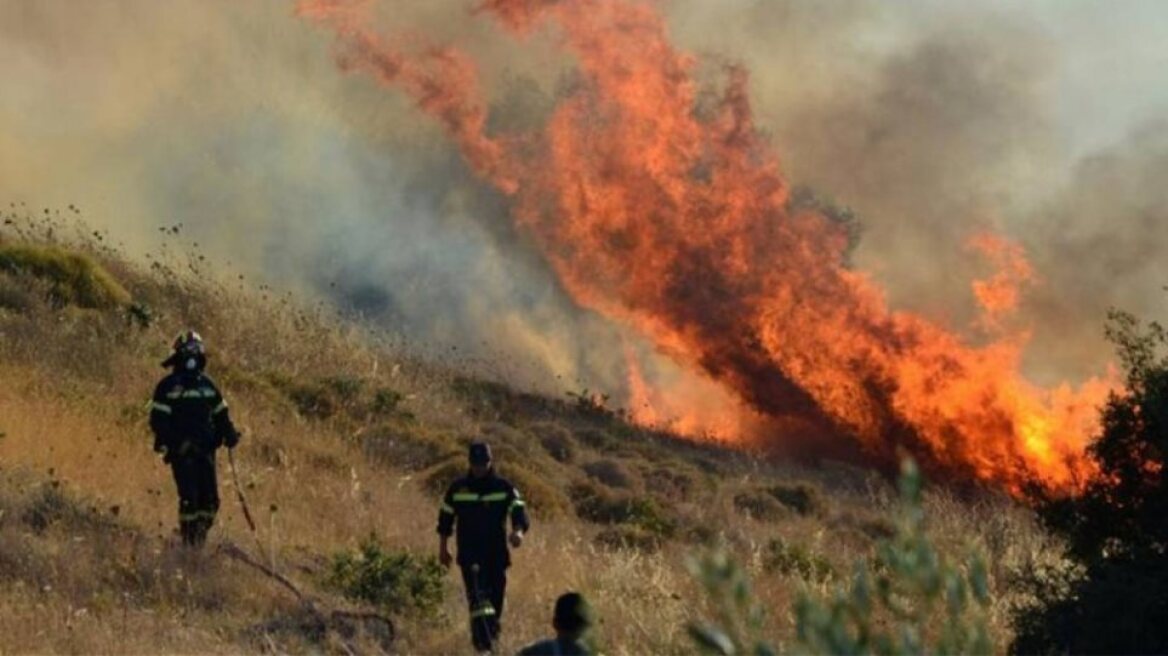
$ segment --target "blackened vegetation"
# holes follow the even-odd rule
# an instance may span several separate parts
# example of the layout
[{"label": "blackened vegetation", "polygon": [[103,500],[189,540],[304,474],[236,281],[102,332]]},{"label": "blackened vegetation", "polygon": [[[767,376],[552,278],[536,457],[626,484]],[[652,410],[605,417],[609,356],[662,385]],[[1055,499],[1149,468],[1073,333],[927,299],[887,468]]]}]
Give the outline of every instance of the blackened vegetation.
[{"label": "blackened vegetation", "polygon": [[1084,576],[1072,581],[1034,581],[1038,603],[1017,616],[1017,637],[1012,650],[1021,653],[1168,653],[1168,472],[1164,471],[1168,442],[1168,332],[1156,322],[1143,327],[1131,314],[1112,312],[1107,337],[1115,343],[1127,377],[1126,390],[1111,397],[1102,413],[1102,432],[1089,451],[1102,472],[1078,497],[1042,500],[1042,514],[1048,525],[1067,539],[1070,554],[1084,566]]},{"label": "blackened vegetation", "polygon": [[843,205],[807,186],[796,186],[792,190],[787,206],[788,212],[811,211],[820,214],[834,223],[843,231],[847,238],[847,246],[843,255],[845,266],[850,267],[852,262],[852,257],[861,240],[863,233],[863,224],[859,217],[851,207]]}]

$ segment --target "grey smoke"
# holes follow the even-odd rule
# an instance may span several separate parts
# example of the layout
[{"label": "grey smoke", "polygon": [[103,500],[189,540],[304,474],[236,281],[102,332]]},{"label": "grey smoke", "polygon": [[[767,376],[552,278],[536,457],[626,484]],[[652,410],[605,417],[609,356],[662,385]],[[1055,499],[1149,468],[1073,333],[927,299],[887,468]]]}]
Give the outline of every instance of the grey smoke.
[{"label": "grey smoke", "polygon": [[[574,307],[542,260],[512,225],[503,200],[472,177],[438,128],[398,96],[362,77],[341,75],[334,64],[327,35],[292,17],[291,4],[280,0],[0,1],[0,201],[23,200],[38,206],[77,204],[138,253],[153,247],[156,226],[180,222],[217,257],[241,269],[365,313],[419,343],[449,344],[468,353],[505,360],[523,381],[556,393],[583,386],[623,389],[623,346],[652,351],[621,328]],[[1151,316],[1164,311],[1165,195],[1159,184],[1168,168],[1163,126],[1152,126],[1087,154],[1067,134],[1108,134],[1080,126],[1060,84],[1083,55],[1072,50],[1096,25],[1091,2],[1070,10],[1044,0],[1021,10],[997,0],[973,7],[923,0],[908,2],[781,0],[677,0],[664,6],[680,47],[748,65],[761,126],[770,133],[791,178],[854,208],[867,226],[856,262],[886,284],[894,306],[919,310],[964,329],[973,314],[968,280],[985,269],[962,248],[975,228],[994,228],[1025,243],[1043,280],[1019,321],[1035,325],[1029,370],[1044,380],[1097,373],[1109,355],[1099,333],[1109,304]],[[540,33],[518,44],[469,12],[469,2],[385,0],[380,17],[387,32],[408,31],[466,47],[482,62],[494,109],[492,128],[505,131],[532,124],[550,108],[571,64],[554,53],[555,34]],[[1160,5],[1132,2],[1132,15],[1105,25],[1117,40],[1138,23],[1146,43],[1159,33],[1147,26]],[[1125,114],[1134,120],[1163,96],[1124,88]],[[646,369],[649,376],[677,377],[667,360],[655,358]],[[1149,54],[1132,47],[1133,71],[1166,51],[1152,46]]]}]

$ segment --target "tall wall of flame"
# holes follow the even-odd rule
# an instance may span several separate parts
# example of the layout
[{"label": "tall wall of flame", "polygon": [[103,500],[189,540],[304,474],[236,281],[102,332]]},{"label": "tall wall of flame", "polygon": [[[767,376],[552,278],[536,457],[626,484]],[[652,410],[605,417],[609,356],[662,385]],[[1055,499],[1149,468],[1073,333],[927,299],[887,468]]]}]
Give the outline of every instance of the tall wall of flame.
[{"label": "tall wall of flame", "polygon": [[[413,96],[420,107],[443,124],[474,169],[510,198],[516,221],[530,234],[574,298],[583,305],[634,326],[672,356],[726,386],[759,414],[777,419],[798,417],[813,427],[853,435],[872,455],[887,456],[902,445],[938,469],[1019,489],[1030,479],[1064,489],[1092,474],[1083,452],[1107,384],[1094,379],[1079,389],[1042,389],[1027,382],[1018,371],[1024,335],[1005,336],[977,348],[923,316],[891,310],[871,278],[844,265],[847,236],[841,227],[815,211],[793,209],[776,156],[754,127],[745,71],[731,67],[717,101],[700,103],[694,58],[671,45],[662,19],[652,6],[631,0],[549,2],[542,0],[486,0],[480,9],[520,36],[549,22],[561,32],[561,46],[577,59],[580,75],[541,129],[497,136],[486,133],[486,108],[470,58],[450,48],[403,49],[368,27],[364,3],[308,0],[300,5],[302,15],[332,27],[340,37],[342,66],[363,70]],[[1007,276],[978,286],[982,299],[1000,298]],[[1024,268],[1015,256],[1006,258],[1015,272]]]}]

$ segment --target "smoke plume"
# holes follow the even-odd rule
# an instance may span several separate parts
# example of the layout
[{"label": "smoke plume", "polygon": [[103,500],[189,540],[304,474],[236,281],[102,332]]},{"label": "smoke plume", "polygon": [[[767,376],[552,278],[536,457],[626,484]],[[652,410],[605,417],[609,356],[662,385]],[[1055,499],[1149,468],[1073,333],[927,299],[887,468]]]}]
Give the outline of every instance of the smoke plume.
[{"label": "smoke plume", "polygon": [[[506,365],[507,375],[555,393],[584,386],[612,391],[644,420],[698,433],[780,440],[851,433],[878,456],[897,442],[913,445],[948,470],[1012,484],[1033,469],[1057,486],[1074,477],[1096,386],[1080,397],[1058,381],[1082,380],[1103,370],[1109,353],[1099,334],[1108,305],[1152,315],[1163,311],[1165,198],[1159,184],[1168,151],[1163,125],[1134,128],[1131,137],[1080,159],[1066,139],[1057,83],[1072,40],[1016,13],[926,3],[757,1],[585,2],[592,12],[565,18],[568,3],[360,2],[306,4],[342,36],[342,64],[381,75],[403,93],[386,93],[363,77],[336,75],[331,41],[280,1],[76,2],[0,0],[0,71],[8,82],[0,101],[0,198],[48,206],[75,203],[137,252],[151,247],[157,226],[183,222],[184,234],[236,268],[362,311],[419,343],[444,344]],[[631,182],[655,185],[642,200],[597,195],[547,182],[569,153],[586,161],[563,179],[607,184],[610,164]],[[647,60],[670,67],[653,93],[673,94],[673,104],[633,107],[611,66],[642,78]],[[1005,384],[964,387],[952,402],[907,406],[895,395],[922,396],[1003,370],[1011,372]],[[582,216],[600,216],[607,224],[561,223],[555,212],[573,193]],[[837,320],[832,339],[806,342],[800,321],[818,324]],[[626,152],[603,141],[622,128],[644,149]],[[710,189],[742,189],[731,199],[692,191],[694,180]],[[619,28],[641,31],[613,49],[597,41],[620,34]],[[794,300],[819,294],[833,303],[781,302],[783,289]],[[679,249],[666,267],[650,256],[661,248]],[[564,124],[560,141],[543,138],[556,120]],[[697,244],[683,228],[701,224],[705,242]],[[653,218],[648,232],[631,229],[643,215]],[[579,242],[601,234],[605,240],[588,251]],[[792,185],[811,187],[815,203]]]}]

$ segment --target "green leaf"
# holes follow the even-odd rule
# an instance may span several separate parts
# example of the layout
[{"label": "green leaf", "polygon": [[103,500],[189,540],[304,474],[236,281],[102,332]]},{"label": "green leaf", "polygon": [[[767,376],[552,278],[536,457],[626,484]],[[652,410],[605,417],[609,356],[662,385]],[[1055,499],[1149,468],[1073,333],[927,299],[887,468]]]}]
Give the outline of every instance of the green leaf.
[{"label": "green leaf", "polygon": [[972,560],[970,575],[970,582],[973,592],[974,597],[981,606],[987,606],[990,601],[989,594],[988,577],[986,565],[980,555],[975,554]]},{"label": "green leaf", "polygon": [[902,500],[907,503],[912,504],[916,504],[920,502],[922,492],[923,482],[921,473],[915,461],[911,458],[905,458],[901,464],[901,470],[898,485]]}]

